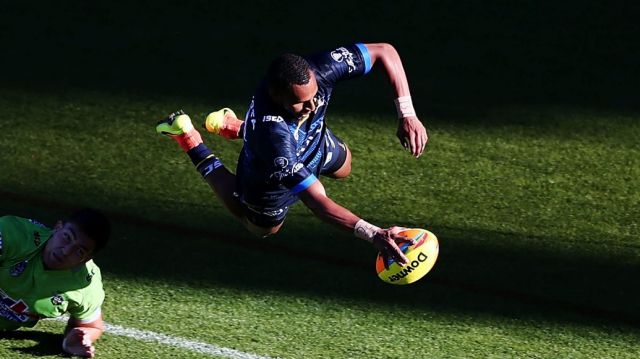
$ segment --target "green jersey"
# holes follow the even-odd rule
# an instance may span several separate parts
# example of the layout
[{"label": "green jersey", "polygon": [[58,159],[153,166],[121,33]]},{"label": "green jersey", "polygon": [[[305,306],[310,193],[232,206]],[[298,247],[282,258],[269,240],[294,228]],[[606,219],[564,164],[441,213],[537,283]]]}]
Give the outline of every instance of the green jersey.
[{"label": "green jersey", "polygon": [[80,321],[88,322],[98,318],[104,298],[101,276],[98,266],[91,260],[74,268],[62,270],[48,270],[43,267],[42,252],[47,241],[54,231],[35,221],[13,216],[0,217],[0,330],[10,330],[25,326],[34,326],[40,318],[54,318],[69,312],[71,317]]}]

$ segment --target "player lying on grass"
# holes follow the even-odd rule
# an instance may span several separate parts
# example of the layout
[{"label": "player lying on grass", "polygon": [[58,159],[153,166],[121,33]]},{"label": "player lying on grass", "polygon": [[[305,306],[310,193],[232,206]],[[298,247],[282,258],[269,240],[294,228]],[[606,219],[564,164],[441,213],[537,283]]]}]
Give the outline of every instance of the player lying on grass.
[{"label": "player lying on grass", "polygon": [[344,229],[353,231],[357,237],[370,241],[386,257],[390,257],[402,264],[406,263],[406,258],[396,244],[400,227],[382,229],[363,220],[328,197],[322,184],[318,179],[321,175],[332,178],[344,178],[351,173],[351,152],[344,142],[327,127],[325,115],[334,86],[340,81],[365,75],[378,63],[385,70],[395,93],[399,123],[397,134],[402,144],[417,158],[423,153],[428,139],[426,130],[417,117],[412,105],[407,79],[398,52],[390,44],[354,44],[305,58],[291,54],[285,54],[272,61],[265,78],[254,93],[245,121],[239,120],[229,108],[210,113],[205,122],[206,129],[229,139],[243,138],[244,142],[235,174],[230,173],[203,143],[200,134],[193,126],[189,117],[180,110],[158,123],[156,131],[174,138],[192,161],[196,168],[229,210],[253,233],[263,236],[275,233],[281,228],[290,206],[299,199],[320,219]]},{"label": "player lying on grass", "polygon": [[34,327],[40,318],[55,318],[69,313],[70,318],[65,329],[62,349],[68,354],[86,357],[93,357],[95,352],[94,342],[101,336],[103,329],[101,308],[104,298],[104,292],[99,268],[92,260],[93,256],[107,244],[110,231],[109,221],[99,212],[87,208],[73,214],[65,222],[59,221],[50,229],[35,221],[14,216],[0,216],[0,331],[13,330],[23,327]]}]

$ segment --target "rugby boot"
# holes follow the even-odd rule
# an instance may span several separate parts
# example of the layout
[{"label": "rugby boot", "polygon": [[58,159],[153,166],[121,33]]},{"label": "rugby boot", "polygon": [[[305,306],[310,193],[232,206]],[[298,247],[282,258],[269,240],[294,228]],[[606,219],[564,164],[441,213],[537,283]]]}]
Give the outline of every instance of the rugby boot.
[{"label": "rugby boot", "polygon": [[184,134],[189,132],[194,129],[190,118],[183,110],[179,110],[172,113],[162,120],[157,123],[156,128],[157,133],[172,137]]},{"label": "rugby boot", "polygon": [[219,110],[211,113],[206,117],[203,127],[209,132],[219,135],[224,138],[231,140],[238,139],[241,137],[240,132],[244,122],[238,119],[234,112],[228,108],[223,108]]},{"label": "rugby boot", "polygon": [[185,152],[197,146],[203,142],[199,132],[194,127],[189,116],[181,110],[172,113],[164,119],[158,122],[156,126],[156,132],[167,136],[175,140]]}]

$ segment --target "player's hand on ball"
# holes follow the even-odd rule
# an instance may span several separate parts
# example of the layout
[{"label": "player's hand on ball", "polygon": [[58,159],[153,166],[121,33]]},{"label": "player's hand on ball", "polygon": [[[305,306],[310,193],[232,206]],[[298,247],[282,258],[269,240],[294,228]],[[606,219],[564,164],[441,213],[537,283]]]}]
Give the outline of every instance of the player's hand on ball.
[{"label": "player's hand on ball", "polygon": [[412,240],[404,240],[396,241],[396,243],[408,260],[407,264],[401,264],[394,261],[389,257],[385,258],[383,253],[379,252],[376,258],[375,267],[379,278],[385,282],[397,285],[404,285],[414,283],[426,275],[433,267],[438,257],[439,249],[439,243],[437,237],[431,232],[427,230],[419,228],[406,228],[396,235],[412,238]]},{"label": "player's hand on ball", "polygon": [[399,247],[397,243],[400,242],[407,241],[414,245],[415,241],[412,239],[398,234],[407,228],[394,226],[388,229],[382,229],[376,233],[373,239],[373,243],[382,255],[384,260],[385,266],[388,269],[389,258],[402,265],[405,265],[408,261],[408,259]]},{"label": "player's hand on ball", "polygon": [[63,347],[64,351],[71,355],[85,357],[93,358],[95,354],[95,348],[92,343],[89,335],[87,331],[91,329],[87,328],[88,329],[77,327],[70,330],[66,335],[63,343]]},{"label": "player's hand on ball", "polygon": [[410,150],[413,156],[418,157],[424,152],[428,141],[428,135],[425,127],[417,117],[413,116],[409,116],[401,119],[396,134],[404,148]]}]

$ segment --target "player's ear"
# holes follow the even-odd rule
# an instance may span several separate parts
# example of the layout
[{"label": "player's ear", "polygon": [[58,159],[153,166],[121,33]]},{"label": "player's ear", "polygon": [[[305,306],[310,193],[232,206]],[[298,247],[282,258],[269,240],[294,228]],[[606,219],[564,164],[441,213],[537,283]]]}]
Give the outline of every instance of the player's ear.
[{"label": "player's ear", "polygon": [[60,230],[63,226],[63,222],[60,220],[59,220],[55,223],[54,228],[56,230]]}]

